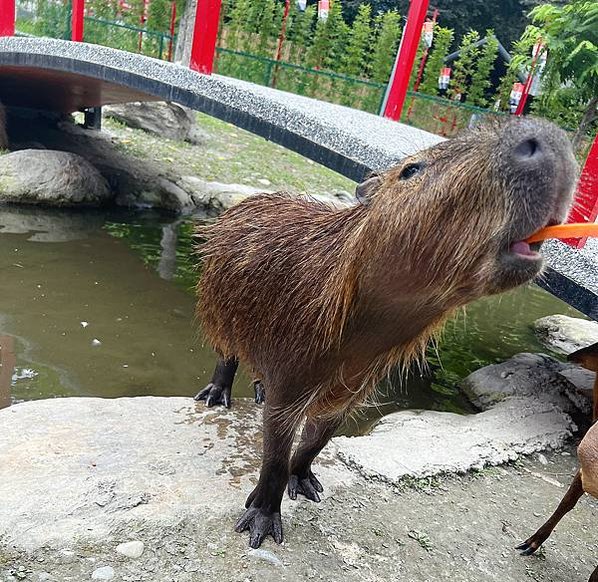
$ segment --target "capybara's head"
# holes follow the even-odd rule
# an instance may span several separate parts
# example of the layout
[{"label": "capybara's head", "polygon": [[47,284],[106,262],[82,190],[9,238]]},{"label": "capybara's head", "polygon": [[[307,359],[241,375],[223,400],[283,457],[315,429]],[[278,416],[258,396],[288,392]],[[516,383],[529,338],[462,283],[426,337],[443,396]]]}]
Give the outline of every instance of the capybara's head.
[{"label": "capybara's head", "polygon": [[480,126],[405,159],[399,165],[365,182],[367,218],[363,227],[369,241],[375,240],[373,261],[378,263],[376,282],[388,293],[405,290],[419,293],[423,299],[444,296],[458,297],[457,303],[465,303],[477,297],[503,291],[533,279],[542,270],[543,260],[537,248],[533,248],[524,240],[542,227],[563,222],[567,216],[575,187],[578,169],[569,140],[563,131],[551,123],[539,119],[517,118],[500,124],[496,122]]}]

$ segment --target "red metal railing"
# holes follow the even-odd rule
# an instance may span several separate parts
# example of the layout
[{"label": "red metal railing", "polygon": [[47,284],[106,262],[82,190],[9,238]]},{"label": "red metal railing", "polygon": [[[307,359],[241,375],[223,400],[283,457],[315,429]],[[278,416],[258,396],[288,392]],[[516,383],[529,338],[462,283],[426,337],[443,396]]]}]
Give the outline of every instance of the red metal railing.
[{"label": "red metal railing", "polygon": [[[576,197],[574,207],[569,216],[568,222],[595,222],[598,217],[598,134],[594,141],[584,165],[580,178]],[[587,238],[573,239],[564,241],[577,248],[581,248],[585,245]]]},{"label": "red metal railing", "polygon": [[13,36],[15,32],[15,16],[16,18],[15,0],[0,0],[0,36]]}]

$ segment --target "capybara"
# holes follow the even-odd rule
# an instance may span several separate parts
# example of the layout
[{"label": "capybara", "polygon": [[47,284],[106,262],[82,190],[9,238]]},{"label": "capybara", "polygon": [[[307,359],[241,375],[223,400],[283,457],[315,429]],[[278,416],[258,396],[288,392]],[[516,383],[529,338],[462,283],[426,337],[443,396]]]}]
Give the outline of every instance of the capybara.
[{"label": "capybara", "polygon": [[0,101],[0,149],[4,149],[8,147],[8,138],[6,128],[6,117],[5,108]]},{"label": "capybara", "polygon": [[[568,490],[555,511],[547,521],[529,538],[517,547],[523,555],[531,555],[543,544],[563,517],[573,509],[584,492],[598,499],[598,423],[594,423],[585,435],[578,448],[578,456],[581,468],[575,476]],[[591,575],[588,582],[598,582],[598,565]]]},{"label": "capybara", "polygon": [[[198,287],[198,314],[205,336],[222,357],[208,390],[211,402],[227,402],[238,360],[248,364],[265,385],[262,468],[258,484],[246,500],[246,511],[236,524],[236,531],[250,530],[249,546],[256,548],[269,533],[279,544],[283,539],[280,508],[285,486],[293,500],[299,493],[317,502],[322,488],[310,466],[350,410],[370,396],[379,380],[395,365],[405,369],[423,355],[428,341],[456,309],[480,297],[505,291],[533,279],[542,269],[543,257],[524,240],[545,225],[563,222],[568,213],[578,169],[565,133],[545,120],[515,119],[505,123],[480,126],[409,157],[396,166],[364,182],[357,192],[362,203],[342,209],[282,193],[253,196],[225,212],[216,222],[197,234],[205,239],[199,250],[204,262]],[[290,455],[295,431],[305,421],[300,444],[291,459]]]}]

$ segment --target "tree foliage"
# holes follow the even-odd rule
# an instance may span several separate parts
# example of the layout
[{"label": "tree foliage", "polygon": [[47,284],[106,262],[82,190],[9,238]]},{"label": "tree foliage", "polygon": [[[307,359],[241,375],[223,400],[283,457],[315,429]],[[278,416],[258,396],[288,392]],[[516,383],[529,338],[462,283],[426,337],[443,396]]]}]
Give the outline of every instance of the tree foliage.
[{"label": "tree foliage", "polygon": [[434,38],[428,59],[425,66],[423,80],[420,86],[419,90],[424,93],[432,95],[436,95],[439,91],[438,86],[438,80],[441,70],[444,66],[445,58],[448,56],[454,33],[451,29],[446,28],[436,25],[434,29]]},{"label": "tree foliage", "polygon": [[374,24],[376,35],[372,55],[370,71],[372,80],[379,83],[386,83],[391,73],[401,33],[400,16],[396,10],[390,10],[376,16]]},{"label": "tree foliage", "polygon": [[371,23],[371,8],[369,4],[362,4],[359,8],[357,16],[354,20],[344,54],[342,58],[341,72],[345,74],[357,77],[364,77],[369,60],[369,48],[372,34]]},{"label": "tree foliage", "polygon": [[578,141],[592,123],[598,120],[598,2],[587,0],[572,0],[564,6],[558,6],[547,4],[536,7],[531,11],[530,16],[535,26],[529,26],[523,38],[534,39],[540,36],[548,49],[548,56],[542,84],[542,94],[537,107],[538,113],[550,116],[561,109],[564,102],[570,106],[576,103],[578,111],[583,111],[579,120],[579,129],[574,141]]},{"label": "tree foliage", "polygon": [[474,30],[470,30],[462,39],[459,49],[460,55],[454,64],[449,95],[452,99],[463,100],[463,96],[468,93],[468,90],[475,71],[476,63],[479,53],[479,48],[475,46],[479,39],[479,33]]},{"label": "tree foliage", "polygon": [[480,51],[479,57],[475,65],[475,69],[471,77],[471,83],[468,92],[468,102],[479,107],[486,107],[488,104],[487,93],[491,86],[490,77],[496,61],[498,50],[498,42],[492,29],[486,30],[485,43]]}]

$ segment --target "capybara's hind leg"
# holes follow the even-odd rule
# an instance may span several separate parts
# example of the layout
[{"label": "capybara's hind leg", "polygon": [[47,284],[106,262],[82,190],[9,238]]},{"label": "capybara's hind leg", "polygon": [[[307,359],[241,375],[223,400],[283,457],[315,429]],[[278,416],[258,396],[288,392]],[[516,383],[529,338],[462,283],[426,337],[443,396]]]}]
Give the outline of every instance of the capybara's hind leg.
[{"label": "capybara's hind leg", "polygon": [[255,394],[255,404],[263,404],[265,401],[265,387],[260,379],[253,380],[253,386]]},{"label": "capybara's hind leg", "polygon": [[323,487],[311,470],[311,465],[314,460],[328,442],[342,421],[342,415],[331,419],[321,420],[307,420],[303,430],[300,443],[291,461],[288,485],[288,494],[291,499],[296,500],[298,493],[315,502],[320,502],[319,493],[323,492]]},{"label": "capybara's hind leg", "polygon": [[579,499],[584,493],[582,484],[581,471],[578,471],[569,488],[555,511],[543,526],[538,529],[539,530],[524,542],[515,548],[521,551],[521,555],[531,555],[536,551],[551,534],[555,527],[566,514],[574,508]]},{"label": "capybara's hind leg", "polygon": [[292,412],[282,417],[275,412],[285,409],[280,407],[274,409],[271,396],[276,393],[269,388],[269,397],[267,401],[264,416],[262,466],[258,483],[247,499],[245,505],[246,511],[236,523],[235,530],[240,533],[246,530],[250,532],[249,547],[258,548],[267,536],[271,535],[277,544],[282,543],[283,537],[280,509],[283,495],[288,480],[289,460],[294,436],[299,419]]},{"label": "capybara's hind leg", "polygon": [[598,582],[598,565],[596,568],[590,577],[590,578],[588,582]]},{"label": "capybara's hind leg", "polygon": [[197,401],[205,400],[207,406],[210,407],[220,403],[229,409],[231,405],[231,397],[232,387],[238,364],[238,359],[233,357],[228,359],[219,358],[210,383],[193,398]]}]

